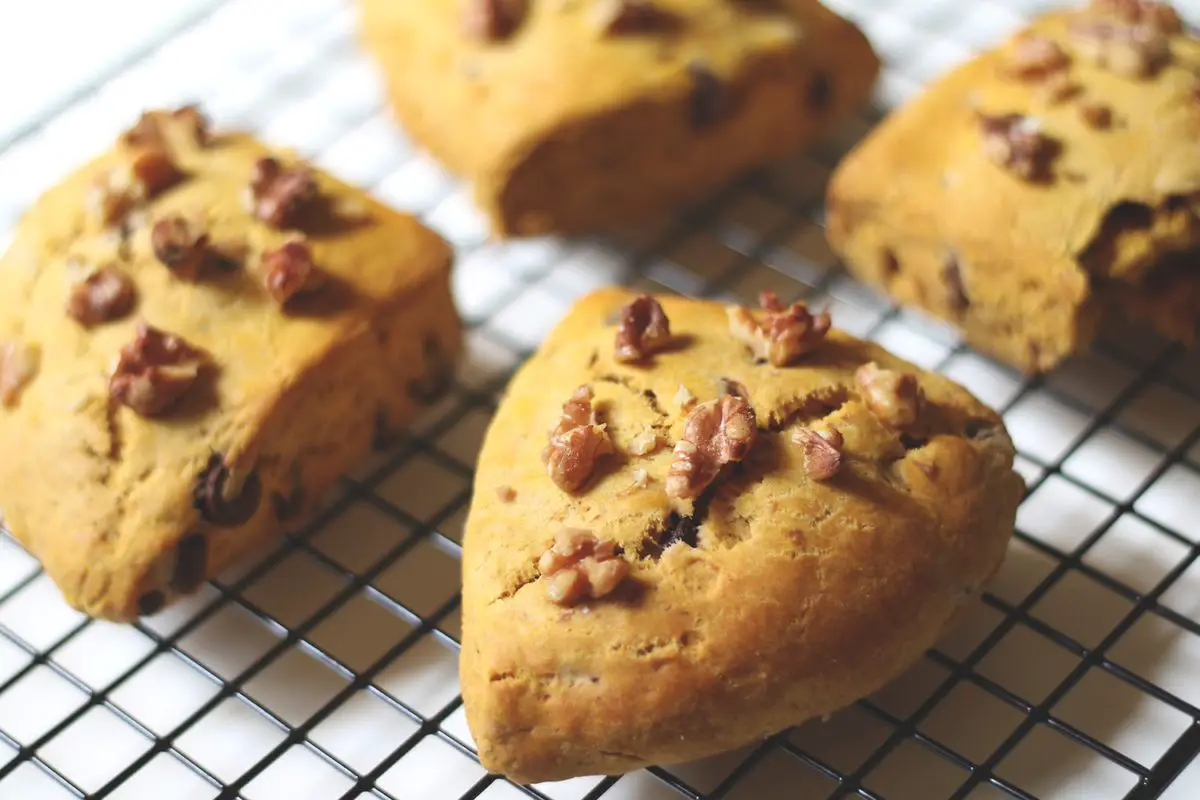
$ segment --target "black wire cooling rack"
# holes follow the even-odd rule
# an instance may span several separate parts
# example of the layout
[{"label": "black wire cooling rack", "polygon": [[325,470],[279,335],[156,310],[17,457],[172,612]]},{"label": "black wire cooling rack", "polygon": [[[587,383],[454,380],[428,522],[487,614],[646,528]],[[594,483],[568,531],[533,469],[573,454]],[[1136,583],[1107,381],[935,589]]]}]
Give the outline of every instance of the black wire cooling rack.
[{"label": "black wire cooling rack", "polygon": [[[601,239],[493,244],[463,188],[411,147],[386,118],[376,78],[353,44],[353,13],[337,0],[306,0],[282,7],[266,0],[182,3],[76,86],[57,94],[27,119],[0,128],[0,230],[11,228],[22,206],[148,107],[199,99],[220,123],[250,127],[427,220],[459,247],[456,293],[468,324],[468,350],[454,388],[397,444],[345,478],[317,519],[163,614],[124,628],[88,620],[67,609],[35,562],[0,534],[0,798],[383,798],[403,800],[536,797],[551,800],[845,798],[888,800],[1200,797],[1200,679],[1200,358],[1136,332],[1112,332],[1094,355],[1075,360],[1050,377],[1028,380],[966,349],[943,326],[894,307],[846,278],[822,242],[820,200],[829,168],[871,121],[865,118],[811,154],[763,171],[663,223]],[[963,382],[1006,414],[1029,486],[1006,568],[963,622],[896,684],[826,720],[810,722],[746,750],[690,765],[519,788],[480,769],[463,720],[456,673],[459,627],[458,556],[475,454],[499,394],[515,368],[576,296],[613,281],[706,296],[753,298],[763,287],[829,304],[838,325]],[[839,0],[833,4],[862,23],[889,64],[878,94],[884,104],[898,102],[950,64],[995,40],[1044,2]]]}]

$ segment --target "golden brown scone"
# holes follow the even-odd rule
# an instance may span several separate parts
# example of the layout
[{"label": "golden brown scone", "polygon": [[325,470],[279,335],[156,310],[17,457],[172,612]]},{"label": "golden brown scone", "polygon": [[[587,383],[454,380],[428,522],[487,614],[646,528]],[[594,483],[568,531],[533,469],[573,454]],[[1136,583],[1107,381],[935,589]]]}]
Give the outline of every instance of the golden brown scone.
[{"label": "golden brown scone", "polygon": [[241,134],[211,135],[195,109],[147,114],[114,148],[45,194],[26,215],[0,265],[0,447],[0,502],[9,529],[43,564],[71,604],[94,616],[124,621],[156,610],[225,567],[238,554],[300,520],[338,476],[368,450],[378,426],[403,424],[459,351],[460,325],[449,293],[450,250],[437,235],[353,189]]},{"label": "golden brown scone", "polygon": [[857,276],[891,293],[899,302],[916,305],[959,325],[970,343],[1028,371],[1048,370],[1070,353],[1085,349],[1113,313],[1147,318],[1166,336],[1194,344],[1200,319],[1200,60],[1200,40],[1187,35],[1170,6],[1133,0],[1098,0],[1084,9],[1047,14],[994,50],[956,69],[886,120],[843,161],[830,182],[827,215],[829,240]]},{"label": "golden brown scone", "polygon": [[768,160],[792,152],[855,110],[866,98],[879,68],[877,58],[859,30],[813,0],[655,0],[631,3],[609,0],[434,0],[430,2],[360,1],[361,29],[367,47],[381,65],[395,111],[412,136],[452,170],[473,181],[477,200],[498,236],[584,232],[663,211]]},{"label": "golden brown scone", "polygon": [[[480,456],[465,541],[461,680],[468,721],[485,767],[524,782],[627,771],[648,764],[686,761],[747,743],[858,699],[898,675],[935,641],[957,609],[992,575],[1005,553],[1023,483],[1011,468],[1014,450],[999,417],[952,382],[902,362],[874,345],[831,331],[798,306],[753,318],[736,311],[737,336],[719,303],[661,297],[671,336],[665,338],[649,303],[622,291],[605,289],[580,301],[515,377],[488,433]],[[642,360],[618,360],[616,317],[631,319],[618,342]]]}]

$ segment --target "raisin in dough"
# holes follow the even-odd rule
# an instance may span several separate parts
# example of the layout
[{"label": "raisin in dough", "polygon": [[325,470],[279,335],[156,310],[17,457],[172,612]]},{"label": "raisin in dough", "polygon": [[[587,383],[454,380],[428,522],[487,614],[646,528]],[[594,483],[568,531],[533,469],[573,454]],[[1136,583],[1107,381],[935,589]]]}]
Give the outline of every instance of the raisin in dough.
[{"label": "raisin in dough", "polygon": [[[639,19],[620,23],[604,13],[622,5],[608,0],[561,0],[394,2],[390,0],[361,0],[361,30],[367,47],[381,65],[393,108],[411,135],[450,169],[473,182],[477,200],[499,236],[582,232],[659,213],[768,160],[794,151],[854,111],[866,98],[878,70],[878,61],[861,31],[813,0],[654,0]],[[490,37],[465,22],[475,7],[493,6],[501,16]]]},{"label": "raisin in dough", "polygon": [[[1023,483],[1011,468],[1015,452],[998,416],[957,385],[900,361],[878,347],[836,332],[789,367],[760,363],[730,331],[724,306],[710,302],[660,297],[673,334],[670,344],[638,364],[614,359],[614,316],[634,296],[604,289],[580,301],[515,377],[484,440],[465,537],[461,683],[468,721],[485,767],[524,782],[623,772],[652,763],[681,762],[746,744],[814,716],[831,712],[877,689],[916,660],[998,567],[1005,553]],[[725,466],[699,500],[671,499],[665,492],[687,411],[731,392],[744,396],[757,414],[757,439],[742,461]],[[567,607],[552,601],[539,564],[559,529],[582,529],[614,544],[629,573],[611,594]],[[540,454],[568,399],[582,386],[591,387],[593,412],[612,444],[581,489],[566,493],[550,477]],[[917,425],[904,434],[868,408],[854,375],[866,363],[910,374],[925,396]],[[810,426],[837,428],[844,463],[833,477],[812,478],[794,432]],[[647,432],[661,438],[660,447],[645,453]]]},{"label": "raisin in dough", "polygon": [[1177,32],[1144,33],[1166,52],[1145,51],[1146,69],[1102,35],[1132,36],[1125,14],[1152,13],[1152,4],[1107,1],[1083,9],[1047,14],[995,49],[952,71],[887,119],[842,162],[830,182],[827,215],[829,240],[854,274],[906,304],[916,305],[960,326],[969,342],[1026,371],[1043,371],[1088,346],[1103,326],[1123,315],[1147,320],[1168,337],[1195,344],[1200,316],[1200,50],[1200,40]]},{"label": "raisin in dough", "polygon": [[[49,191],[26,213],[0,266],[0,383],[9,386],[0,407],[0,505],[8,528],[43,565],[72,605],[96,617],[125,621],[158,608],[228,565],[237,555],[301,520],[339,475],[367,452],[380,426],[404,423],[460,348],[460,324],[449,293],[450,249],[436,234],[327,175],[294,173],[295,160],[239,133],[210,137],[184,114],[155,113],[133,130],[157,126],[176,174],[147,160],[133,166],[146,180],[129,184],[130,160],[145,149],[117,146]],[[134,381],[118,390],[111,376],[143,323],[181,340],[204,363],[191,384],[163,371],[151,389],[182,389],[177,398],[147,392]],[[321,276],[283,305],[276,298],[297,274],[263,272],[298,242]],[[151,241],[159,220],[185,218],[207,262],[188,265],[184,245]],[[293,186],[279,185],[256,200],[249,185],[261,159],[271,154]],[[109,280],[123,281],[124,301],[98,283],[90,315],[79,311],[77,291],[101,269]],[[161,339],[151,349],[179,351]]]}]

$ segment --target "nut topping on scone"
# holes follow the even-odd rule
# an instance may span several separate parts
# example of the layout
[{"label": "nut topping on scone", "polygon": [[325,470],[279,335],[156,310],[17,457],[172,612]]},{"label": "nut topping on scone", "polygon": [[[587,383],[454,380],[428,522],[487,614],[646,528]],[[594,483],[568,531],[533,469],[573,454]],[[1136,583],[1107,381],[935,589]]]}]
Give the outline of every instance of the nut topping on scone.
[{"label": "nut topping on scone", "polygon": [[1100,104],[1086,104],[1080,107],[1080,113],[1084,121],[1092,128],[1098,130],[1106,130],[1111,128],[1113,124],[1113,114],[1110,107]]},{"label": "nut topping on scone", "polygon": [[652,429],[647,429],[636,435],[631,438],[629,446],[629,452],[634,455],[646,455],[651,453],[658,449],[660,442],[660,438],[657,432]]},{"label": "nut topping on scone", "polygon": [[1038,180],[1046,177],[1050,163],[1057,151],[1054,142],[1042,132],[1040,122],[1035,118],[1013,113],[995,116],[980,114],[979,119],[984,154],[990,160],[1026,180]]},{"label": "nut topping on scone", "polygon": [[616,337],[614,359],[623,362],[635,362],[643,360],[666,344],[671,339],[669,321],[660,304],[650,295],[641,295],[621,309],[619,327]]},{"label": "nut topping on scone", "polygon": [[1170,3],[1153,0],[1093,0],[1087,10],[1098,15],[1107,16],[1128,25],[1144,27],[1168,35],[1176,35],[1183,32],[1182,18]]},{"label": "nut topping on scone", "polygon": [[0,343],[0,405],[10,408],[16,404],[23,390],[36,376],[40,362],[40,349],[36,346],[14,341]]},{"label": "nut topping on scone", "polygon": [[1054,40],[1040,35],[1028,35],[1017,38],[1014,44],[1010,58],[1009,67],[1013,75],[1023,80],[1042,80],[1068,67],[1070,60],[1065,50]]},{"label": "nut topping on scone", "polygon": [[698,497],[712,482],[725,464],[741,461],[748,454],[757,436],[755,410],[742,398],[726,395],[719,399],[700,404],[689,416],[685,424],[684,434],[674,447],[673,458],[666,480],[666,492],[668,496],[681,499]]},{"label": "nut topping on scone", "polygon": [[111,226],[121,223],[134,208],[177,183],[184,177],[165,149],[157,146],[136,149],[125,163],[113,168],[96,181],[88,196],[89,209],[102,225]]},{"label": "nut topping on scone", "polygon": [[209,122],[196,105],[186,105],[171,111],[149,111],[142,113],[137,122],[120,136],[119,143],[122,147],[130,149],[145,148],[165,150],[169,147],[163,126],[178,128],[186,132],[194,144],[203,147],[210,141]]},{"label": "nut topping on scone", "polygon": [[750,311],[741,306],[729,307],[727,313],[731,334],[750,348],[756,358],[767,361],[775,366],[788,366],[823,342],[832,324],[828,313],[810,314],[804,302],[799,301],[786,308],[773,291],[764,291],[760,296],[760,303],[766,315],[761,323]]},{"label": "nut topping on scone", "polygon": [[878,419],[890,428],[901,430],[912,426],[918,421],[923,394],[915,376],[910,373],[902,373],[880,368],[876,362],[869,362],[856,369],[855,378],[866,406]]},{"label": "nut topping on scone", "polygon": [[466,34],[471,38],[483,41],[498,41],[508,38],[518,29],[527,11],[526,6],[527,0],[464,0],[463,28]]},{"label": "nut topping on scone", "polygon": [[1182,19],[1168,3],[1140,0],[1094,0],[1091,5],[1079,13],[1070,28],[1073,42],[1082,57],[1124,77],[1149,77],[1172,60],[1168,38],[1183,32]]},{"label": "nut topping on scone", "polygon": [[257,511],[261,501],[262,485],[256,471],[252,470],[243,475],[236,474],[226,465],[223,456],[214,452],[199,476],[193,490],[193,505],[206,521],[221,527],[236,527],[249,521]]},{"label": "nut topping on scone", "polygon": [[262,264],[265,275],[265,284],[268,292],[280,305],[284,305],[293,297],[299,294],[311,292],[320,287],[323,282],[315,267],[311,250],[308,244],[302,239],[294,239],[284,243],[281,247],[265,252],[262,257]]},{"label": "nut topping on scone", "polygon": [[306,166],[302,165],[286,169],[273,157],[263,157],[256,162],[249,186],[250,209],[256,218],[278,229],[283,229],[296,226],[298,216],[317,198],[318,188],[314,173]]},{"label": "nut topping on scone", "polygon": [[68,295],[67,314],[85,327],[89,328],[124,317],[133,309],[135,290],[132,280],[124,273],[112,266],[106,266],[92,272],[71,287]]},{"label": "nut topping on scone", "polygon": [[803,448],[805,474],[814,480],[819,481],[828,480],[837,474],[842,464],[842,454],[841,449],[844,443],[844,437],[836,428],[818,429],[800,427],[793,431],[792,442]]},{"label": "nut topping on scone", "polygon": [[592,13],[592,21],[596,28],[607,35],[618,35],[634,33],[643,33],[656,31],[673,20],[673,16],[651,0],[593,0]]},{"label": "nut topping on scone", "polygon": [[117,365],[110,380],[109,391],[112,398],[143,416],[150,417],[163,413],[179,401],[195,382],[205,360],[202,354],[180,338],[141,322],[134,341],[122,347]]},{"label": "nut topping on scone", "polygon": [[550,433],[548,446],[544,449],[542,457],[552,481],[564,491],[571,492],[578,490],[591,475],[599,458],[613,452],[613,445],[604,425],[599,424],[591,402],[593,393],[589,386],[584,385],[578,388],[563,406],[563,412],[557,425]]},{"label": "nut topping on scone", "polygon": [[558,533],[552,546],[543,553],[538,562],[549,600],[566,607],[586,599],[599,599],[613,592],[630,572],[630,565],[618,556],[616,544],[609,540],[599,540],[587,530],[567,528]]},{"label": "nut topping on scone", "polygon": [[208,257],[208,235],[194,223],[179,215],[173,215],[157,221],[151,230],[150,240],[152,249],[156,258],[173,273],[189,280],[195,280]]}]

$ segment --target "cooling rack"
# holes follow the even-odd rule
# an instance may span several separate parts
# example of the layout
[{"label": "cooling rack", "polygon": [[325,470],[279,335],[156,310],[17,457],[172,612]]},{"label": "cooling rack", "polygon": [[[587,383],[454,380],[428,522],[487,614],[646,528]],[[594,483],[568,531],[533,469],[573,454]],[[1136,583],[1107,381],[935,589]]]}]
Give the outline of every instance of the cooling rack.
[{"label": "cooling rack", "polygon": [[[142,108],[199,100],[220,124],[250,127],[422,218],[454,242],[460,253],[454,288],[468,325],[466,356],[453,390],[393,447],[346,476],[315,523],[246,560],[183,604],[131,627],[91,621],[65,607],[34,560],[0,534],[0,799],[179,798],[448,800],[473,798],[782,800],[856,797],[883,800],[1200,797],[1200,420],[1200,357],[1133,330],[1109,331],[1098,351],[1044,378],[1028,380],[964,347],[946,327],[893,306],[846,278],[823,243],[820,199],[828,170],[878,113],[865,116],[809,154],[768,168],[660,223],[589,240],[491,243],[466,191],[388,122],[377,77],[354,45],[354,12],[339,0],[112,1],[101,4],[46,0],[0,10],[11,40],[0,47],[0,232],[9,231],[31,198],[110,141]],[[995,583],[958,626],[894,685],[845,710],[716,759],[625,775],[519,788],[484,772],[474,755],[457,687],[460,543],[475,453],[505,381],[574,298],[611,281],[704,296],[752,298],[764,287],[829,304],[838,325],[964,383],[1006,415],[1029,486],[1009,558]],[[1001,37],[1045,3],[942,0],[835,0],[832,4],[864,26],[888,64],[877,93],[880,108],[899,102],[943,70]],[[1184,11],[1200,19],[1200,1]]]}]

